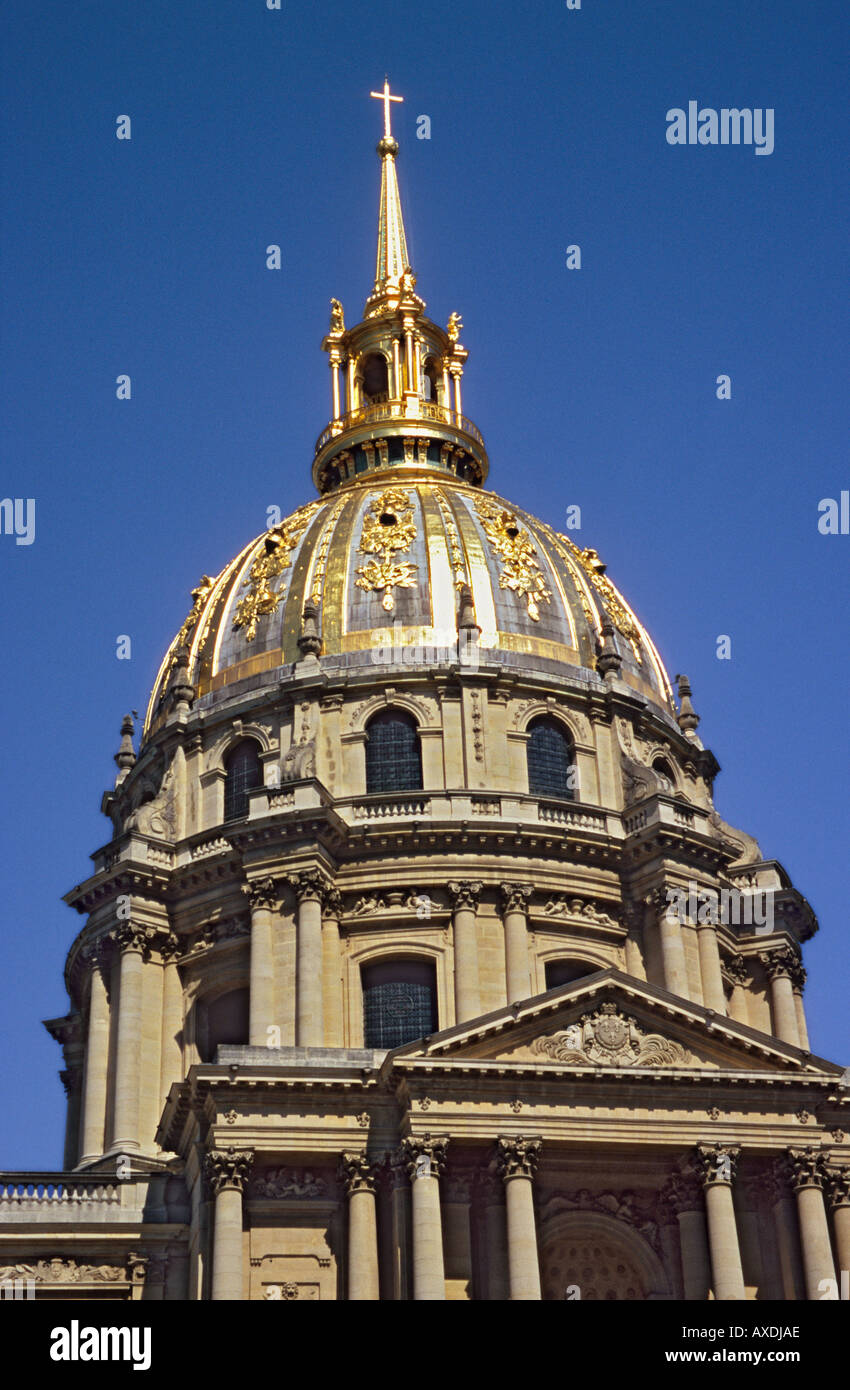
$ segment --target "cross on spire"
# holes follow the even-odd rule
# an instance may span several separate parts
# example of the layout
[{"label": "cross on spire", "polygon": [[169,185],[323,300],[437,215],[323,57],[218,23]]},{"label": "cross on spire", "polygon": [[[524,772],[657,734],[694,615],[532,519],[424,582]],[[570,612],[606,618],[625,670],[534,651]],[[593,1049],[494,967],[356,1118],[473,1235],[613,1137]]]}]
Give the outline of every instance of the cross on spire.
[{"label": "cross on spire", "polygon": [[388,79],[385,75],[383,91],[379,92],[370,91],[370,97],[383,100],[384,106],[384,134],[385,138],[392,138],[390,114],[391,113],[390,102],[403,102],[403,97],[391,94]]}]

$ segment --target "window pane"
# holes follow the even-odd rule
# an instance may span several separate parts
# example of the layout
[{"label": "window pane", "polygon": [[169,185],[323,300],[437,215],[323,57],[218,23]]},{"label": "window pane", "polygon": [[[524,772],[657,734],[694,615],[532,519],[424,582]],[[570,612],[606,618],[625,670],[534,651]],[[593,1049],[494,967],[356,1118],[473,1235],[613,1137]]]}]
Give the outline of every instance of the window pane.
[{"label": "window pane", "polygon": [[248,809],[248,792],[261,784],[261,776],[258,745],[249,739],[238,745],[229,756],[226,767],[225,794],[225,819],[229,820],[247,815]]},{"label": "window pane", "polygon": [[569,738],[558,724],[549,720],[541,720],[532,725],[529,732],[528,759],[529,792],[534,795],[549,796],[564,799],[572,799],[574,795],[570,775],[573,765],[572,749]]},{"label": "window pane", "polygon": [[437,1028],[434,968],[430,962],[389,962],[363,970],[364,1022],[364,1043],[366,1047],[394,1048],[432,1033]]},{"label": "window pane", "polygon": [[369,723],[366,753],[367,792],[418,790],[422,788],[421,760],[417,728],[413,720],[401,714],[390,713],[378,716]]}]

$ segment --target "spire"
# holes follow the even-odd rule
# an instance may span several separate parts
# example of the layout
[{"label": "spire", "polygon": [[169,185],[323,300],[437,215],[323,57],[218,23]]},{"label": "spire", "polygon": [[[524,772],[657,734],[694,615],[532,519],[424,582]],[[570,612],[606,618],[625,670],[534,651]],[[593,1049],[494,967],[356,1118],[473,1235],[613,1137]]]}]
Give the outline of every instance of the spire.
[{"label": "spire", "polygon": [[405,275],[411,277],[404,288],[412,289],[415,281],[410,268],[395,161],[399,147],[391,131],[391,102],[402,102],[402,97],[391,94],[386,77],[382,92],[370,92],[371,97],[381,99],[384,104],[384,133],[376,148],[382,160],[381,189],[375,283],[370,302],[392,295],[397,297]]}]

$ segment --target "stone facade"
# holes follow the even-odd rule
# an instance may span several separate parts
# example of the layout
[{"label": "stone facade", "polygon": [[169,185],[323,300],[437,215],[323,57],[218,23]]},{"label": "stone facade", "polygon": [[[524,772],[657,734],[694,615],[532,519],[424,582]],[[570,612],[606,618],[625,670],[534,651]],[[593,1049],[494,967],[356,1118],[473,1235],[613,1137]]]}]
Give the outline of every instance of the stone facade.
[{"label": "stone facade", "polygon": [[[333,420],[318,440],[313,474],[321,497],[253,542],[216,578],[204,576],[156,681],[137,754],[132,719],[123,724],[116,785],[103,798],[113,835],[67,900],[86,919],[66,961],[70,1013],[46,1025],[63,1048],[68,1120],[63,1172],[5,1175],[0,1182],[0,1280],[36,1280],[40,1295],[92,1299],[820,1299],[850,1265],[850,1103],[840,1067],[809,1053],[800,949],[818,923],[782,867],[717,815],[712,794],[718,764],[699,738],[687,680],[679,677],[678,704],[655,647],[595,555],[483,489],[488,463],[480,433],[461,412],[462,349],[456,314],[445,331],[427,320],[404,257],[400,206],[379,241],[385,255],[363,321],[348,331],[336,300],[326,344],[333,378]],[[434,1031],[390,1050],[373,1046],[364,1030],[364,969],[399,960],[427,965],[434,978]],[[366,757],[372,719],[392,709],[414,722],[422,784],[390,792],[369,790]],[[529,784],[529,739],[541,719],[565,735],[576,777],[565,795],[542,794]],[[228,813],[229,759],[249,740],[260,768],[238,814]],[[384,217],[393,204],[395,141],[383,140]],[[370,362],[384,353],[387,390],[369,393]]]}]

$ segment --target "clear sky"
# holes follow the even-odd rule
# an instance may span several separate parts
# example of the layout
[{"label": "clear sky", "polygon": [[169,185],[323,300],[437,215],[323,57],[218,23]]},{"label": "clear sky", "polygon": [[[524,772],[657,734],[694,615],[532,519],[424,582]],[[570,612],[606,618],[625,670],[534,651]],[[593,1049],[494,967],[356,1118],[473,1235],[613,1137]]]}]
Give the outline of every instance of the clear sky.
[{"label": "clear sky", "polygon": [[[492,487],[562,528],[568,504],[582,507],[581,544],[595,546],[658,644],[670,670],[691,676],[701,735],[723,765],[715,793],[721,815],[758,837],[765,857],[780,859],[819,915],[822,931],[805,949],[812,1049],[848,1063],[848,574],[850,537],[818,534],[818,501],[850,488],[847,448],[847,6],[840,0],[719,0],[700,6],[676,0],[582,0],[578,11],[561,0],[431,0],[427,3],[245,0],[90,0],[84,4],[9,2],[2,17],[2,496],[36,499],[34,542],[0,536],[3,641],[0,836],[4,854],[0,1163],[6,1169],[60,1165],[64,1106],[60,1051],[39,1022],[64,1013],[63,958],[82,921],[60,898],[90,872],[89,854],[110,837],[99,799],[114,777],[121,715],[143,707],[164,649],[190,607],[189,589],[263,529],[270,504],[286,512],[310,499],[312,444],[329,419],[329,370],[319,347],[334,295],[354,322],[371,287],[378,202],[380,107],[367,96],[388,75],[406,101],[393,112],[411,259],[433,318],[461,310],[469,356],[463,404],[488,441]],[[689,105],[773,110],[775,148],[668,144],[666,112]],[[268,244],[282,246],[282,270],[265,268]],[[132,400],[116,400],[116,376],[131,376]],[[566,269],[565,248],[581,246],[581,270]],[[116,659],[119,635],[132,637],[132,660]],[[731,400],[716,399],[718,375],[731,376]],[[132,140],[116,139],[118,116],[130,115]],[[416,139],[417,116],[431,117],[431,140]],[[731,637],[731,661],[716,658],[718,636]]]}]

